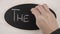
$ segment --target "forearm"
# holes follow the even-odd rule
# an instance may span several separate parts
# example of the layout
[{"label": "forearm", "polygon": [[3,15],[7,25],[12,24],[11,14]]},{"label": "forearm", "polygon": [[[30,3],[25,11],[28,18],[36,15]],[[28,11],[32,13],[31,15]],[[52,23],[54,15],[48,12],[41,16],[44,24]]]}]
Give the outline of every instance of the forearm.
[{"label": "forearm", "polygon": [[42,30],[44,34],[50,34],[57,30],[59,28],[57,27],[56,27],[52,29],[52,27],[50,28],[46,29],[48,28],[44,29],[46,28],[42,29]]},{"label": "forearm", "polygon": [[[42,27],[40,28],[43,31],[43,34],[50,34],[58,29],[59,29],[58,24],[57,24],[59,22],[55,21],[53,22],[51,24],[46,22],[46,23],[42,24],[44,22],[40,23],[39,27]],[[38,24],[37,24],[38,25]],[[41,24],[42,24],[42,25]]]}]

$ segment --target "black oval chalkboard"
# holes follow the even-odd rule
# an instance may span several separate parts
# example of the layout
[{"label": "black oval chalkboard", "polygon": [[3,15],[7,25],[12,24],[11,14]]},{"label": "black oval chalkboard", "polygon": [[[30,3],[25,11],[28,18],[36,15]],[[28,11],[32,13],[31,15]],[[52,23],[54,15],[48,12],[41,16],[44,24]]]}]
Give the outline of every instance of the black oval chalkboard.
[{"label": "black oval chalkboard", "polygon": [[[36,20],[34,15],[32,14],[31,9],[32,8],[33,8],[39,4],[19,4],[21,5],[17,5],[7,10],[4,16],[5,19],[7,23],[16,28],[27,30],[38,30],[39,29],[36,25]],[[51,11],[55,16],[56,18],[56,14],[50,9]]]}]

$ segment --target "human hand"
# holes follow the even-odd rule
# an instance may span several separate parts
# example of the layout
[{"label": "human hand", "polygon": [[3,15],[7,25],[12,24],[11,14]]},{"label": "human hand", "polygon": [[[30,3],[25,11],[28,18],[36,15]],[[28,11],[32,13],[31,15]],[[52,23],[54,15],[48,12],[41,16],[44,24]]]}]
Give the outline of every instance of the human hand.
[{"label": "human hand", "polygon": [[39,5],[34,8],[31,9],[32,13],[35,15],[36,19],[36,23],[39,28],[42,29],[43,33],[45,34],[49,34],[58,28],[57,20],[56,19],[54,15],[49,9],[49,7],[45,4],[41,5]]}]

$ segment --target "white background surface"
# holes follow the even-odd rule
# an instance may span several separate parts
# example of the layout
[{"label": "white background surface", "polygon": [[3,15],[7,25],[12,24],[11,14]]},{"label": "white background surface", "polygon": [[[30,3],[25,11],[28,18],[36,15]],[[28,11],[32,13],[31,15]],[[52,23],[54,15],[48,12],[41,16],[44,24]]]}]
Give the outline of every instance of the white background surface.
[{"label": "white background surface", "polygon": [[59,23],[60,25],[59,21],[60,23],[60,0],[0,0],[0,34],[42,34],[41,30],[31,30],[33,31],[29,30],[23,30],[15,28],[6,23],[6,21],[4,19],[4,15],[7,10],[13,6],[20,4],[32,3],[41,4],[45,3],[48,4],[49,7],[55,11],[57,15],[57,19],[59,27],[60,27]]}]

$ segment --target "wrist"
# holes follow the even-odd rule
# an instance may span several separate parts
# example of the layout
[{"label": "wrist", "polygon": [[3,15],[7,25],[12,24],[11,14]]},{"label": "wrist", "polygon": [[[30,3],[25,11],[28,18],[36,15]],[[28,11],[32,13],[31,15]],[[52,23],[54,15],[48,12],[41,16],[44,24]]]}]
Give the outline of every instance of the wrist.
[{"label": "wrist", "polygon": [[54,27],[49,27],[51,28],[48,28],[44,29],[46,28],[42,29],[42,30],[44,34],[50,34],[59,28],[57,27],[52,28]]},{"label": "wrist", "polygon": [[52,34],[60,34],[60,28],[59,28],[54,31],[50,33]]},{"label": "wrist", "polygon": [[57,28],[52,29],[50,32],[50,34],[60,28],[55,27]]}]

